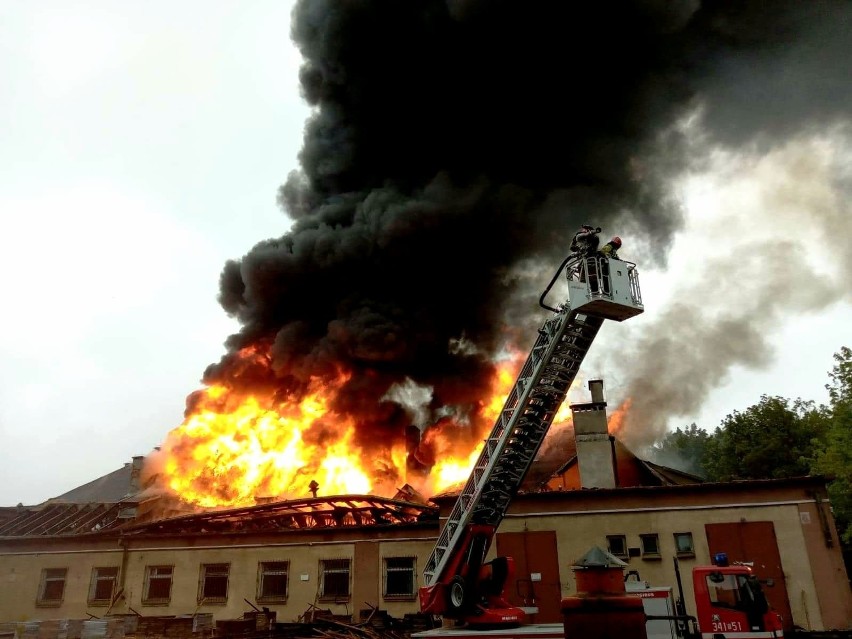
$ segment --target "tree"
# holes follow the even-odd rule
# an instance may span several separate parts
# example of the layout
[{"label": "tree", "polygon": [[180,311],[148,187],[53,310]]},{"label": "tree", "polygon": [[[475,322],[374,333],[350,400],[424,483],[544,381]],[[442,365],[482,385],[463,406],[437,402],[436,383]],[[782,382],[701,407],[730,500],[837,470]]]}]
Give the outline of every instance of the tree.
[{"label": "tree", "polygon": [[759,403],[742,412],[736,411],[726,417],[706,443],[703,463],[708,479],[715,481],[727,481],[741,479],[781,478],[809,475],[814,448],[814,440],[824,438],[828,427],[828,412],[825,406],[816,407],[813,402],[797,400],[791,404],[787,399],[762,395]]},{"label": "tree", "polygon": [[852,350],[844,346],[834,357],[836,364],[829,374],[831,381],[826,387],[829,392],[831,410],[829,424],[824,437],[816,442],[811,466],[812,472],[825,475],[829,480],[828,491],[836,521],[844,542],[848,543],[852,542],[852,485]]},{"label": "tree", "polygon": [[656,463],[704,477],[706,473],[703,464],[704,453],[710,434],[693,423],[684,429],[678,428],[673,432],[668,433],[662,440],[652,445],[649,451],[649,455]]}]

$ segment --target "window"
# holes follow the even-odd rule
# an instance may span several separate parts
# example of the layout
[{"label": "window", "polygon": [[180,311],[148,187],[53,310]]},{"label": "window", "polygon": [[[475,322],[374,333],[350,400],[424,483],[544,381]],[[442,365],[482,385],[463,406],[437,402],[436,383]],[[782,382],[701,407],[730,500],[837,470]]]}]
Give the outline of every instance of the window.
[{"label": "window", "polygon": [[67,573],[67,568],[42,569],[37,601],[37,605],[42,606],[57,606],[61,605],[63,599]]},{"label": "window", "polygon": [[383,594],[384,599],[413,599],[415,595],[415,557],[390,557],[384,559]]},{"label": "window", "polygon": [[198,602],[215,603],[222,603],[227,602],[229,570],[229,564],[201,564]]},{"label": "window", "polygon": [[173,566],[147,566],[142,603],[149,605],[161,605],[169,603],[173,576]]},{"label": "window", "polygon": [[350,594],[350,559],[320,560],[320,599],[329,600],[348,599]]},{"label": "window", "polygon": [[264,603],[282,602],[286,601],[288,593],[288,584],[289,562],[285,561],[277,562],[260,562],[258,573],[258,584],[257,601]]},{"label": "window", "polygon": [[640,539],[643,557],[658,558],[660,557],[659,541],[657,534],[645,534],[640,535]]},{"label": "window", "polygon": [[683,533],[674,533],[674,538],[677,556],[684,557],[694,556],[694,549],[692,533],[687,532]]},{"label": "window", "polygon": [[109,605],[116,591],[118,572],[118,567],[95,567],[92,572],[92,576],[88,596],[88,603],[91,605]]},{"label": "window", "polygon": [[607,541],[607,547],[609,552],[617,557],[627,557],[627,550],[626,537],[623,535],[611,535],[606,537]]},{"label": "window", "polygon": [[737,580],[735,575],[724,575],[720,573],[712,573],[706,577],[706,582],[711,605],[715,607],[730,608],[737,608],[740,602]]}]

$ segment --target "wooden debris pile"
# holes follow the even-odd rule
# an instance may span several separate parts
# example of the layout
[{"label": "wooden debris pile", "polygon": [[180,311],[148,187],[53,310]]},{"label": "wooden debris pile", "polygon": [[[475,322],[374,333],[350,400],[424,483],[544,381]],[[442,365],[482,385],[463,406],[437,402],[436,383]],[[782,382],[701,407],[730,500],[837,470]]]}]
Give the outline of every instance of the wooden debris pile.
[{"label": "wooden debris pile", "polygon": [[298,639],[409,639],[413,632],[418,632],[423,629],[422,624],[412,624],[403,620],[394,619],[391,623],[386,624],[368,623],[348,623],[320,617],[310,623],[290,623],[276,624],[274,638]]},{"label": "wooden debris pile", "polygon": [[440,626],[430,615],[407,614],[401,619],[393,617],[384,610],[372,607],[361,611],[358,622],[353,622],[350,616],[336,615],[313,605],[293,623],[277,622],[275,611],[256,609],[246,613],[240,618],[213,621],[211,613],[171,616],[118,615],[104,619],[77,620],[66,619],[25,622],[0,623],[0,639],[410,639],[414,633]]},{"label": "wooden debris pile", "polygon": [[415,614],[407,614],[401,619],[393,617],[384,610],[372,607],[361,611],[359,622],[352,622],[351,617],[332,614],[330,610],[325,610],[312,606],[294,623],[275,623],[273,637],[277,639],[409,639],[413,633],[441,626],[431,615]]}]

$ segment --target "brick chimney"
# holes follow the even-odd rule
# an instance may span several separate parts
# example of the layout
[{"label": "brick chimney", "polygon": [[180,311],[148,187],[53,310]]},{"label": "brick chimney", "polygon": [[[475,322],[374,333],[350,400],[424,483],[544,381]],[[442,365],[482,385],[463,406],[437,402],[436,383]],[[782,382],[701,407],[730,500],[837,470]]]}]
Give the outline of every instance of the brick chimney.
[{"label": "brick chimney", "polygon": [[603,380],[589,380],[588,386],[591,392],[592,401],[588,403],[571,404],[581,488],[615,488],[617,484],[614,462],[614,440],[609,434],[603,388]]}]

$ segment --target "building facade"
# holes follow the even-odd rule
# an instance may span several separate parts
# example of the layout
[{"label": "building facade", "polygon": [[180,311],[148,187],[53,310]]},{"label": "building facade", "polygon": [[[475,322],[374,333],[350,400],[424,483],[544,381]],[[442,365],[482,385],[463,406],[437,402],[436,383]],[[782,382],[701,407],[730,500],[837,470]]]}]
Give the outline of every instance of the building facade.
[{"label": "building facade", "polygon": [[[117,616],[211,615],[214,620],[237,619],[247,611],[267,608],[282,622],[306,620],[319,610],[353,620],[376,608],[396,618],[419,611],[418,591],[424,566],[457,497],[452,491],[426,501],[403,488],[395,499],[353,495],[267,503],[248,508],[187,513],[163,498],[142,499],[137,486],[141,457],[123,469],[39,506],[0,509],[0,622]],[[764,591],[788,629],[827,630],[852,628],[852,593],[822,477],[713,483],[639,459],[607,433],[605,405],[598,388],[592,388],[592,403],[573,406],[576,440],[561,466],[544,474],[534,472],[514,499],[498,530],[488,556],[513,556],[517,572],[506,587],[507,600],[528,610],[530,623],[560,622],[560,599],[576,593],[573,564],[595,546],[606,550],[627,563],[624,577],[671,589],[674,597],[682,598],[687,614],[696,614],[690,574],[693,566],[706,565],[721,551],[731,560],[751,563],[759,577],[775,582]],[[103,495],[126,496],[106,503],[96,499]]]},{"label": "building facade", "polygon": [[[212,614],[214,619],[234,619],[252,608],[270,608],[280,621],[298,621],[317,609],[358,620],[361,611],[375,607],[397,617],[418,611],[417,592],[423,567],[439,532],[438,510],[431,506],[350,496],[297,503],[289,502],[121,526],[94,532],[39,534],[35,527],[26,534],[0,537],[0,621],[102,617],[113,614],[166,615]],[[507,587],[508,599],[531,612],[530,622],[558,622],[560,598],[575,593],[572,563],[594,546],[605,548],[627,563],[626,574],[655,586],[677,587],[680,571],[686,611],[694,611],[689,572],[694,565],[707,564],[715,553],[726,552],[731,561],[751,561],[760,577],[773,579],[775,586],[765,589],[772,604],[792,626],[815,630],[848,628],[852,619],[852,597],[822,479],[809,477],[784,480],[533,492],[518,494],[499,529],[489,555],[510,555],[516,560],[516,576]],[[451,495],[436,498],[442,516],[448,514],[455,500]],[[382,509],[393,516],[367,515]],[[66,520],[76,508],[65,505]]]}]

